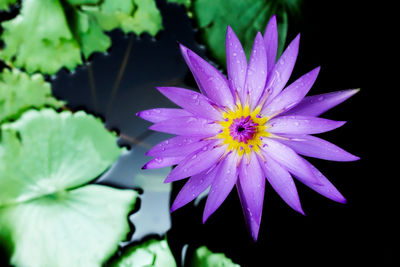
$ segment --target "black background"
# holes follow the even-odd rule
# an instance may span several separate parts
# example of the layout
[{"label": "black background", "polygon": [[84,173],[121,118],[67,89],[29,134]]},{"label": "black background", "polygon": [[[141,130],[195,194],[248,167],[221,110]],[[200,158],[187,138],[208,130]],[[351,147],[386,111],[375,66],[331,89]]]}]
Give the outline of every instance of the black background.
[{"label": "black background", "polygon": [[[189,243],[189,251],[201,245],[207,245],[212,251],[224,253],[242,266],[365,266],[394,266],[398,251],[394,244],[397,224],[394,216],[398,210],[395,204],[397,189],[395,185],[398,175],[393,171],[398,156],[397,147],[396,92],[399,86],[391,81],[397,68],[391,40],[395,34],[390,7],[378,2],[373,5],[363,1],[330,1],[304,0],[299,18],[290,18],[288,40],[293,39],[301,31],[300,52],[291,81],[317,66],[321,66],[321,73],[310,94],[316,94],[351,88],[361,88],[360,92],[349,100],[324,114],[325,118],[348,121],[342,128],[319,135],[360,157],[361,161],[344,163],[310,159],[347,199],[347,204],[336,203],[319,195],[301,184],[296,183],[306,216],[300,215],[286,205],[268,184],[266,190],[262,221],[258,241],[254,242],[246,229],[236,189],[232,192],[224,203],[203,226],[201,220],[204,201],[198,206],[187,205],[172,214],[172,228],[167,234],[169,243],[179,263],[182,246]],[[80,67],[73,74],[63,70],[52,78],[54,95],[69,102],[68,107],[73,110],[84,109],[103,118],[108,128],[116,130],[124,136],[119,142],[134,150],[137,146],[135,139],[145,140],[152,134],[145,130],[150,124],[135,117],[135,113],[146,108],[173,106],[155,90],[155,86],[175,85],[188,88],[196,86],[179,53],[176,41],[181,42],[203,56],[209,55],[201,45],[202,41],[195,23],[187,18],[185,8],[157,1],[163,17],[164,30],[153,39],[145,34],[139,37],[131,35],[125,36],[119,31],[112,32],[113,45],[108,55],[94,54],[87,65]],[[114,183],[127,187],[134,186],[132,175],[127,175]],[[177,182],[173,184],[172,201],[184,183]]]}]

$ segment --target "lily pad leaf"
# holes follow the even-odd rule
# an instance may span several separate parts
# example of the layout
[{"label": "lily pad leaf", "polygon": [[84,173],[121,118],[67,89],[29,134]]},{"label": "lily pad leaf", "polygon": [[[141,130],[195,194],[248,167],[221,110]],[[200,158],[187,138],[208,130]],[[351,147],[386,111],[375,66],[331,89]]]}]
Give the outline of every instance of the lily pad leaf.
[{"label": "lily pad leaf", "polygon": [[191,6],[192,2],[192,0],[167,0],[167,2],[171,3],[175,3],[183,5],[187,8],[189,8]]},{"label": "lily pad leaf", "polygon": [[52,109],[44,109],[39,111],[35,110],[26,111],[17,122],[3,124],[1,128],[0,161],[0,186],[1,190],[0,199],[0,206],[9,204],[25,202],[29,200],[61,191],[78,187],[96,178],[108,168],[120,155],[123,150],[116,145],[116,136],[105,129],[101,121],[81,111],[73,114],[66,111],[58,113]]},{"label": "lily pad leaf", "polygon": [[268,21],[271,16],[277,14],[279,36],[280,38],[278,56],[279,56],[283,48],[287,31],[287,12],[290,10],[296,10],[302,0],[244,0],[240,1],[234,0],[197,0],[193,2],[194,16],[200,28],[204,40],[212,55],[222,66],[226,66],[225,47],[225,38],[227,26],[230,25],[242,43],[248,58],[250,53],[254,37],[258,31],[264,33]]},{"label": "lily pad leaf", "polygon": [[177,266],[174,258],[166,240],[165,239],[160,241],[159,240],[151,239],[141,244],[129,247],[123,252],[122,256],[114,260],[105,266],[114,267],[175,267]]},{"label": "lily pad leaf", "polygon": [[62,191],[25,202],[21,204],[7,206],[0,208],[0,245],[10,259],[10,264],[17,266],[49,266],[68,267],[72,266],[81,267],[98,267],[116,251],[121,240],[125,240],[130,229],[127,219],[128,214],[133,208],[137,195],[134,190],[121,190],[99,185],[88,185],[80,188],[68,191]]},{"label": "lily pad leaf", "polygon": [[99,24],[104,30],[109,31],[118,28],[122,29],[126,33],[132,32],[138,35],[142,34],[143,32],[147,32],[154,37],[162,27],[162,18],[154,0],[133,0],[129,1],[123,0],[104,0],[101,5],[97,7],[83,6],[82,9],[87,12],[92,14],[96,17]]},{"label": "lily pad leaf", "polygon": [[16,3],[18,1],[16,0],[0,0],[0,11],[5,10],[3,11],[7,11],[9,10],[9,6]]},{"label": "lily pad leaf", "polygon": [[20,116],[22,112],[32,107],[39,108],[46,106],[55,108],[59,108],[64,105],[64,102],[56,99],[52,96],[51,87],[50,83],[45,81],[42,75],[36,74],[30,76],[16,69],[8,70],[10,69],[4,69],[0,74],[0,123],[10,119],[14,119]]},{"label": "lily pad leaf", "polygon": [[214,253],[204,246],[200,246],[195,252],[192,259],[191,263],[188,267],[240,267],[240,265],[233,263],[231,259],[227,258],[223,253]]}]

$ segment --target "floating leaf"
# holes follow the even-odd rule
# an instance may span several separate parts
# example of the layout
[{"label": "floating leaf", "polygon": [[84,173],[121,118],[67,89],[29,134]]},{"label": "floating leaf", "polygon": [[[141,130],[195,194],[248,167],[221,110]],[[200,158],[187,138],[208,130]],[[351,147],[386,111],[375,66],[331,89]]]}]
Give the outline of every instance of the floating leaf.
[{"label": "floating leaf", "polygon": [[52,95],[50,84],[44,80],[42,75],[36,74],[30,76],[16,69],[10,70],[5,68],[0,74],[0,123],[1,123],[9,119],[14,119],[20,116],[22,112],[32,107],[39,108],[46,106],[57,108],[61,107],[64,103],[55,99]]},{"label": "floating leaf", "polygon": [[225,66],[226,62],[225,51],[225,37],[227,25],[231,26],[241,41],[248,56],[250,52],[254,37],[258,31],[264,33],[267,22],[273,14],[277,14],[279,37],[279,49],[278,56],[281,52],[286,38],[287,28],[287,11],[296,9],[300,5],[300,0],[244,0],[240,1],[234,0],[197,0],[193,2],[194,15],[201,30],[204,40],[212,55],[221,65]]},{"label": "floating leaf", "polygon": [[137,193],[131,190],[121,190],[98,185],[89,185],[69,191],[61,191],[20,204],[0,208],[0,244],[10,257],[10,264],[17,266],[24,266],[93,267],[98,267],[117,250],[119,242],[125,239],[130,230],[127,218],[128,213],[132,210],[136,199]]},{"label": "floating leaf", "polygon": [[9,6],[14,4],[18,1],[16,0],[0,0],[0,11],[5,10],[3,11],[7,11],[9,10]]},{"label": "floating leaf", "polygon": [[128,1],[124,0],[104,0],[100,6],[96,7],[83,7],[83,10],[95,16],[99,24],[104,30],[109,31],[120,27],[125,33],[133,32],[139,35],[146,31],[153,36],[157,34],[162,28],[162,19],[159,10],[158,10],[154,0],[132,0]]},{"label": "floating leaf", "polygon": [[38,71],[51,74],[57,72],[60,68],[65,67],[71,70],[82,63],[79,45],[75,39],[69,28],[63,8],[59,0],[24,0],[22,3],[21,13],[13,19],[2,23],[4,31],[1,37],[5,44],[4,50],[0,52],[0,57],[10,64],[20,68],[25,68],[28,73],[32,73]]},{"label": "floating leaf", "polygon": [[227,258],[223,253],[214,253],[210,251],[207,247],[203,246],[200,246],[195,252],[193,256],[191,264],[188,266],[193,267],[240,267],[240,265],[233,263],[231,259]]},{"label": "floating leaf", "polygon": [[166,240],[162,240],[160,241],[152,239],[141,244],[129,247],[123,252],[122,256],[114,260],[106,266],[115,267],[176,267],[177,265]]},{"label": "floating leaf", "polygon": [[94,179],[107,169],[123,151],[116,145],[116,136],[107,131],[100,120],[83,112],[71,113],[66,111],[59,114],[51,109],[45,109],[40,111],[32,110],[25,112],[21,118],[13,123],[1,125],[0,164],[0,186],[1,190],[0,199],[0,206],[7,204],[18,203],[80,186]]},{"label": "floating leaf", "polygon": [[167,0],[167,2],[171,3],[175,3],[184,5],[187,9],[188,8],[191,6],[192,0]]}]

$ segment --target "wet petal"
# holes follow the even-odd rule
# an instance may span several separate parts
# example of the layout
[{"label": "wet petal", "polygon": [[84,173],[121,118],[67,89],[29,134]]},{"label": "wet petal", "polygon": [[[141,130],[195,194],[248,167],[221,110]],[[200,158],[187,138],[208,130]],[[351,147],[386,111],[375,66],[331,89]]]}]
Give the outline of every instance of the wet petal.
[{"label": "wet petal", "polygon": [[243,159],[239,171],[239,178],[237,181],[237,188],[243,211],[246,221],[246,223],[250,230],[252,234],[253,239],[257,240],[261,219],[262,212],[264,199],[265,183],[265,177],[257,158],[256,154],[251,152],[250,161],[251,162],[247,162],[247,159]]},{"label": "wet petal", "polygon": [[295,115],[314,116],[318,116],[330,109],[343,102],[355,94],[360,90],[358,89],[348,89],[350,90],[345,90],[328,93],[324,94],[309,96],[305,97],[301,102],[292,109],[288,111],[285,115]]},{"label": "wet petal", "polygon": [[296,61],[298,53],[300,33],[289,45],[283,53],[274,67],[269,75],[266,87],[267,90],[271,90],[268,102],[270,102],[275,96],[279,94],[286,84],[290,77]]},{"label": "wet petal", "polygon": [[154,123],[160,122],[166,120],[173,118],[187,116],[189,116],[194,115],[182,109],[170,108],[154,108],[156,109],[151,109],[142,111],[137,113],[136,115],[141,118]]},{"label": "wet petal", "polygon": [[230,85],[232,89],[238,92],[239,96],[243,96],[245,95],[244,91],[244,87],[247,69],[247,61],[245,53],[239,40],[229,25],[227,29],[226,42],[227,71]]},{"label": "wet petal", "polygon": [[277,55],[278,43],[278,34],[276,17],[274,14],[269,21],[267,25],[266,29],[264,33],[264,41],[266,50],[267,62],[267,73],[269,73],[273,68],[275,64]]},{"label": "wet petal", "polygon": [[302,76],[290,85],[274,98],[269,104],[264,106],[262,112],[264,115],[269,117],[277,115],[288,110],[293,107],[301,101],[311,88],[315,81],[318,75],[320,69],[319,67]]},{"label": "wet petal", "polygon": [[181,52],[182,55],[187,65],[192,73],[197,84],[201,93],[204,95],[206,95],[206,91],[204,89],[202,84],[199,79],[197,75],[197,73],[193,67],[189,59],[188,54],[189,49],[183,45],[181,44],[179,44],[179,45]]},{"label": "wet petal", "polygon": [[283,136],[289,138],[289,140],[281,140],[281,142],[291,148],[296,152],[302,155],[317,158],[328,160],[339,161],[352,161],[359,160],[359,157],[355,156],[335,145],[318,137],[306,135],[300,136],[293,136],[285,135]]},{"label": "wet petal", "polygon": [[318,179],[311,170],[309,166],[304,162],[306,161],[290,148],[279,142],[268,138],[264,138],[263,141],[264,144],[262,150],[265,157],[274,159],[278,163],[291,173],[301,177],[305,180],[309,181],[311,183],[320,184]]},{"label": "wet petal", "polygon": [[220,124],[213,123],[212,121],[202,118],[190,116],[180,117],[167,120],[156,123],[148,128],[149,129],[162,132],[179,135],[204,137],[216,135],[221,128]]},{"label": "wet petal", "polygon": [[192,201],[208,188],[214,180],[216,173],[216,167],[211,170],[207,170],[193,176],[189,179],[180,191],[174,201],[171,207],[171,212],[172,212]]},{"label": "wet petal", "polygon": [[320,185],[313,184],[306,180],[300,177],[295,176],[298,180],[312,189],[322,195],[330,199],[340,203],[346,203],[346,199],[343,196],[333,185],[320,171],[308,162],[309,161],[304,160],[305,162],[309,167],[320,182]]},{"label": "wet petal", "polygon": [[180,156],[185,156],[207,145],[211,141],[200,141],[200,138],[181,136],[176,136],[176,137],[166,140],[155,146],[146,153],[147,156],[161,157]]},{"label": "wet petal", "polygon": [[188,155],[185,159],[180,162],[178,166],[174,168],[166,178],[165,182],[171,182],[185,178],[199,173],[215,165],[226,150],[226,146],[221,146],[215,147],[215,141],[194,152]]},{"label": "wet petal", "polygon": [[216,173],[216,177],[212,185],[207,199],[203,215],[203,224],[207,220],[212,213],[214,213],[230,193],[237,180],[237,158],[236,153],[229,153],[220,164]]},{"label": "wet petal", "polygon": [[157,89],[164,95],[172,101],[192,114],[211,119],[220,120],[222,117],[221,113],[214,108],[210,103],[209,99],[203,95],[197,92],[190,90],[181,88],[173,87],[158,87]]},{"label": "wet petal", "polygon": [[264,163],[262,159],[259,160],[262,165],[266,178],[273,188],[286,203],[292,208],[298,212],[304,215],[304,211],[302,209],[296,186],[289,172],[271,158],[267,156]]},{"label": "wet petal", "polygon": [[216,69],[210,64],[206,61],[190,50],[188,50],[187,53],[189,59],[193,70],[196,74],[198,80],[201,84],[206,96],[219,105],[228,107],[232,109],[234,106],[234,101],[232,93],[228,85],[228,82],[224,76]]},{"label": "wet petal", "polygon": [[335,121],[321,118],[306,116],[281,116],[271,119],[268,123],[269,126],[268,131],[272,133],[302,134],[314,134],[326,132],[337,128],[341,126],[346,123],[343,121]]},{"label": "wet petal", "polygon": [[247,70],[246,81],[245,85],[246,91],[249,94],[251,107],[254,108],[257,104],[261,95],[264,90],[267,77],[267,59],[263,37],[262,37],[261,33],[257,33],[253,46],[249,61],[249,64]]},{"label": "wet petal", "polygon": [[175,165],[182,161],[184,158],[183,156],[180,156],[176,157],[157,157],[151,160],[142,167],[142,169],[150,169],[161,168],[170,166]]}]

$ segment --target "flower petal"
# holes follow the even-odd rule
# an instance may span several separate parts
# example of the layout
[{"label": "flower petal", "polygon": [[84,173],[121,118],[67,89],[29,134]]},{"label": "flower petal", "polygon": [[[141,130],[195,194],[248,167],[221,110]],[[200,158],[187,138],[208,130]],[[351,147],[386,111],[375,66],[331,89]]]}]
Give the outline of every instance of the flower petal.
[{"label": "flower petal", "polygon": [[290,85],[279,94],[267,105],[265,105],[262,111],[263,114],[268,117],[275,116],[283,112],[288,110],[296,105],[301,101],[311,88],[315,81],[318,75],[320,68],[318,67],[313,70],[302,76]]},{"label": "flower petal", "polygon": [[141,118],[154,123],[160,122],[166,120],[173,118],[185,116],[189,116],[194,115],[182,109],[170,108],[158,108],[154,109],[151,109],[142,111],[137,113],[136,115]]},{"label": "flower petal", "polygon": [[269,103],[274,97],[280,93],[286,84],[290,77],[296,61],[298,53],[300,33],[289,45],[283,53],[274,67],[269,74],[268,81],[267,80],[266,90],[271,92],[268,98]]},{"label": "flower petal", "polygon": [[142,167],[142,169],[150,169],[161,168],[170,166],[175,165],[182,161],[184,158],[183,156],[180,156],[176,157],[157,157],[151,160]]},{"label": "flower petal", "polygon": [[264,90],[267,77],[267,60],[264,42],[263,38],[261,33],[257,33],[253,46],[249,61],[249,64],[247,70],[245,87],[246,89],[246,93],[249,94],[250,100],[250,105],[253,109],[257,104],[261,95]]},{"label": "flower petal", "polygon": [[179,48],[180,46],[181,53],[187,65],[192,73],[197,84],[201,93],[204,95],[206,95],[206,91],[204,89],[202,84],[199,79],[197,75],[197,73],[193,67],[189,59],[188,54],[189,49],[183,45],[179,43]]},{"label": "flower petal", "polygon": [[247,226],[248,226],[252,234],[253,239],[257,240],[261,219],[264,199],[265,183],[265,177],[257,158],[256,153],[251,153],[249,162],[245,162],[248,160],[243,159],[239,170],[239,178],[236,185],[241,203]]},{"label": "flower petal", "polygon": [[226,146],[216,146],[215,142],[209,143],[202,148],[190,154],[181,161],[170,173],[166,178],[165,183],[176,181],[199,173],[215,165],[226,150]]},{"label": "flower petal", "polygon": [[271,119],[268,123],[269,126],[268,131],[272,133],[302,134],[314,134],[326,132],[337,128],[341,126],[346,123],[343,121],[335,121],[316,117],[304,116],[281,116]]},{"label": "flower petal", "polygon": [[206,203],[203,215],[203,222],[204,224],[209,217],[222,203],[226,198],[231,191],[237,180],[237,157],[236,153],[229,153],[223,160],[218,167],[215,178],[210,190]]},{"label": "flower petal", "polygon": [[228,107],[232,109],[234,106],[234,101],[232,93],[228,85],[228,82],[224,76],[216,69],[210,64],[199,56],[190,50],[187,51],[187,52],[193,71],[195,72],[199,82],[200,82],[205,93],[212,101],[219,105]]},{"label": "flower petal", "polygon": [[317,137],[308,135],[298,136],[293,136],[285,135],[283,136],[290,139],[288,140],[281,140],[280,142],[286,145],[291,148],[296,152],[302,155],[317,158],[328,160],[339,161],[352,161],[359,160],[360,158],[351,154],[337,146],[329,142]]},{"label": "flower petal", "polygon": [[187,204],[198,196],[208,188],[214,180],[216,173],[216,167],[211,170],[207,170],[193,176],[189,179],[180,191],[174,201],[171,207],[171,212],[172,212]]},{"label": "flower petal", "polygon": [[296,186],[289,172],[270,157],[264,155],[265,159],[264,163],[262,159],[259,159],[264,171],[265,176],[273,188],[286,203],[292,208],[301,214],[305,215],[302,209]]},{"label": "flower petal", "polygon": [[245,96],[245,92],[244,87],[246,77],[247,67],[247,61],[245,53],[239,40],[229,25],[228,25],[226,37],[226,47],[227,67],[227,71],[230,85],[232,90],[236,90],[240,96]]},{"label": "flower petal", "polygon": [[164,95],[172,101],[181,107],[193,114],[199,116],[207,118],[216,120],[220,120],[222,117],[221,113],[214,108],[210,103],[209,99],[203,95],[197,92],[190,90],[181,88],[173,87],[158,87],[157,89]]},{"label": "flower petal", "polygon": [[145,154],[148,156],[160,157],[181,156],[186,156],[191,153],[205,146],[209,142],[201,141],[201,139],[197,137],[178,136],[168,139],[156,145]]},{"label": "flower petal", "polygon": [[300,177],[295,176],[298,180],[315,191],[324,196],[330,199],[340,203],[346,203],[346,199],[343,196],[333,185],[320,171],[308,162],[309,161],[304,160],[306,164],[307,164],[314,174],[316,176],[317,176],[320,182],[320,185],[318,185],[311,183]]},{"label": "flower petal", "polygon": [[220,125],[209,120],[202,118],[189,116],[174,118],[156,123],[148,128],[152,130],[173,134],[197,137],[204,137],[216,135],[220,131],[221,127]]},{"label": "flower petal", "polygon": [[273,68],[275,64],[277,55],[278,43],[278,34],[276,17],[274,14],[270,19],[267,25],[266,29],[264,33],[264,41],[266,50],[267,62],[267,73],[268,75]]},{"label": "flower petal", "polygon": [[288,111],[285,115],[297,115],[314,116],[318,116],[330,109],[343,102],[355,94],[360,90],[358,89],[348,89],[350,90],[345,90],[328,93],[324,94],[309,96],[305,97],[299,104],[292,109]]},{"label": "flower petal", "polygon": [[274,159],[278,163],[291,173],[301,177],[305,180],[309,181],[311,183],[320,184],[318,179],[311,170],[309,166],[304,162],[306,161],[290,148],[281,143],[270,138],[263,138],[263,142],[264,144],[262,148],[263,153],[265,157]]}]

